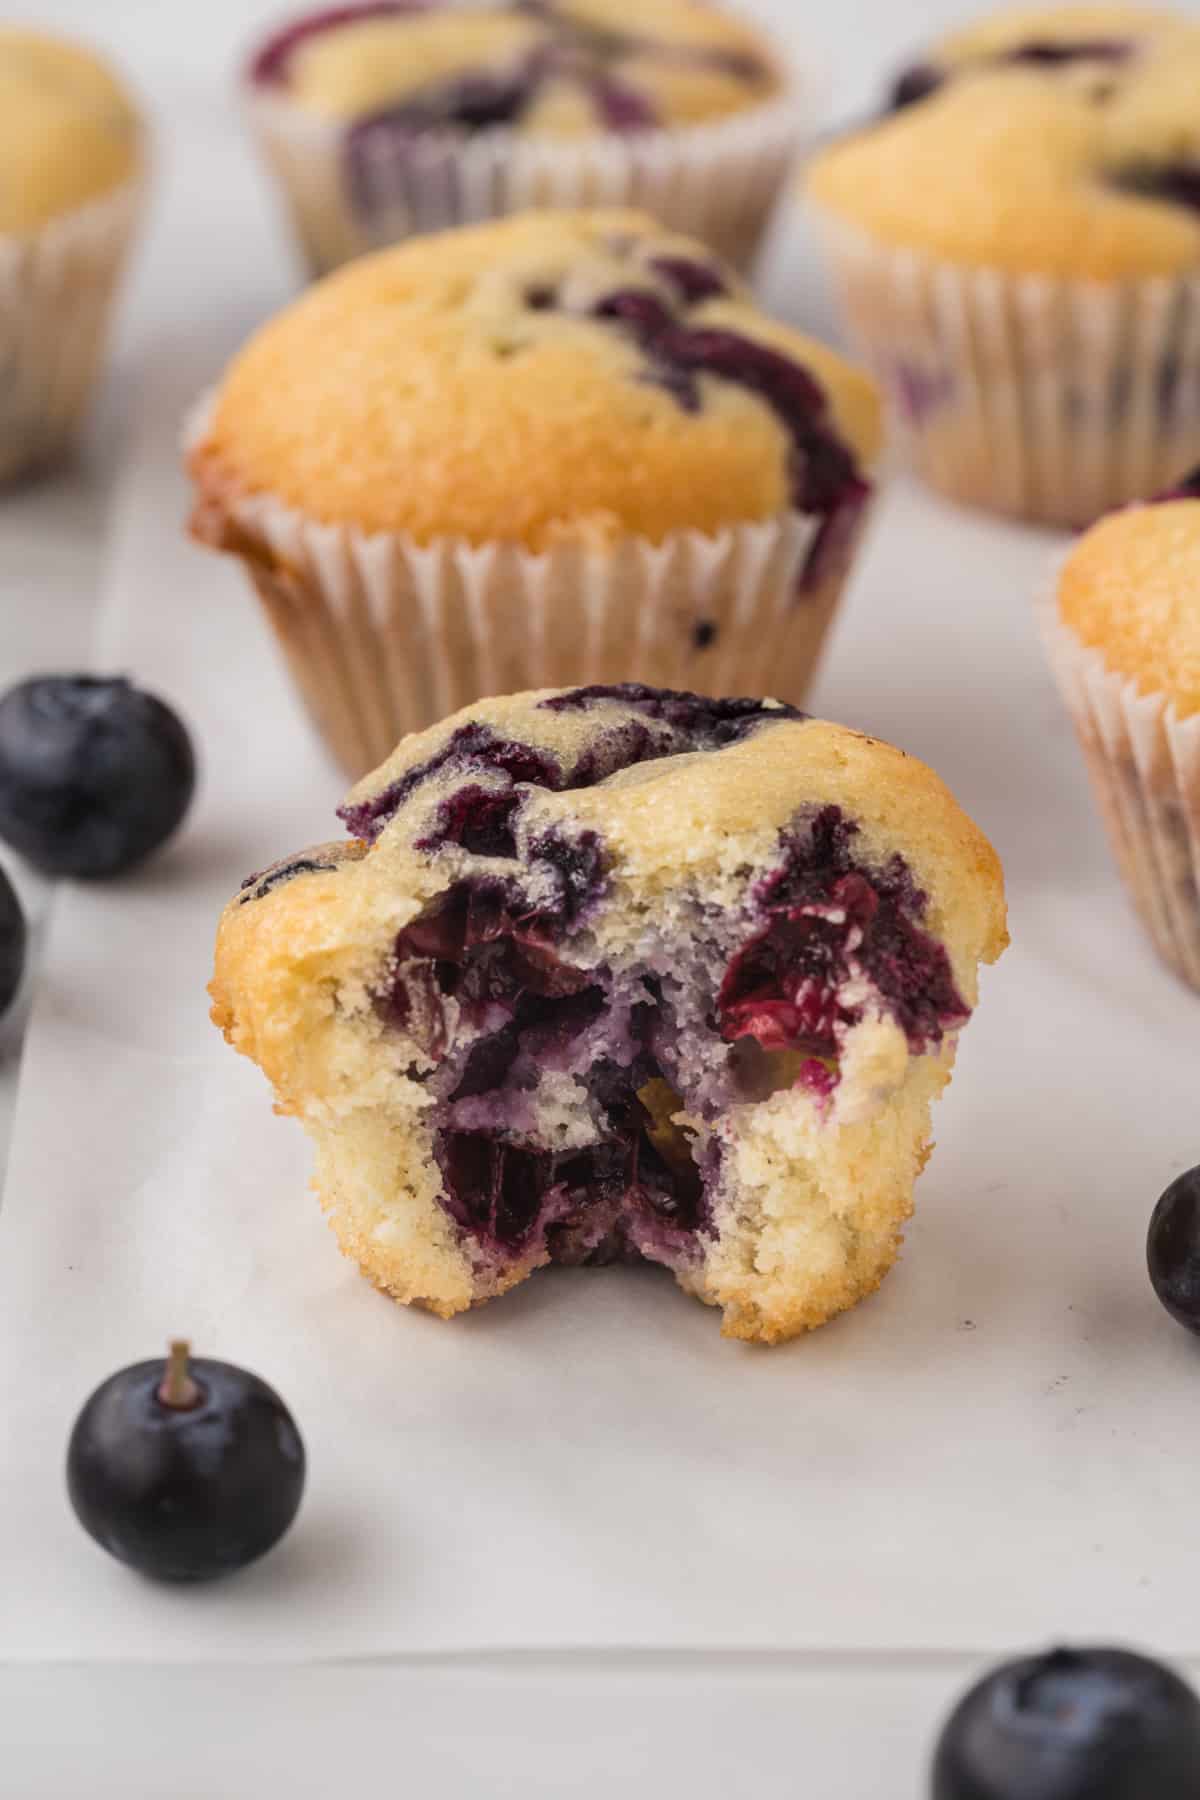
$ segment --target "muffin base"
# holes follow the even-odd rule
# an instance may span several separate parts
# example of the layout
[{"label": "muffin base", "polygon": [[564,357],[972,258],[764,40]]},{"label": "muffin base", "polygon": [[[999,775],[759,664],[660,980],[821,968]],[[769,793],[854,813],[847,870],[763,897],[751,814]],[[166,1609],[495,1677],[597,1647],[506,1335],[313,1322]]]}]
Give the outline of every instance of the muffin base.
[{"label": "muffin base", "polygon": [[29,238],[0,238],[0,483],[14,481],[56,463],[72,446],[80,429],[104,350],[111,309],[140,216],[144,185],[137,179],[85,207],[53,221]]},{"label": "muffin base", "polygon": [[402,534],[366,535],[348,527],[317,524],[268,496],[233,497],[197,508],[192,530],[204,541],[241,556],[315,724],[343,769],[355,780],[385,760],[399,739],[484,696],[535,688],[632,681],[714,695],[767,693],[799,705],[809,689],[870,508],[866,500],[847,538],[823,552],[817,581],[802,579],[822,520],[793,513],[709,536],[680,532],[656,544],[630,537],[599,548],[568,544],[536,555],[508,545],[472,546],[448,539],[420,546]]},{"label": "muffin base", "polygon": [[997,269],[963,267],[911,250],[897,250],[818,212],[841,304],[852,338],[889,396],[896,440],[912,466],[931,487],[957,501],[1035,523],[1080,528],[1115,507],[1167,490],[1200,458],[1200,276],[1163,277],[1109,284],[1010,274]]},{"label": "muffin base", "polygon": [[532,210],[627,206],[649,212],[671,230],[701,239],[738,268],[750,267],[798,149],[800,96],[797,90],[718,123],[620,137],[609,133],[582,140],[545,140],[496,129],[469,140],[430,136],[406,147],[403,155],[375,164],[369,197],[356,203],[346,178],[343,127],[317,118],[285,99],[250,88],[245,99],[252,131],[278,183],[309,272],[318,277],[354,257],[421,234]]},{"label": "muffin base", "polygon": [[1180,722],[1164,695],[1139,693],[1136,683],[1108,668],[1100,652],[1083,644],[1048,601],[1044,607],[1043,632],[1051,664],[1079,737],[1095,794],[1116,859],[1140,918],[1163,959],[1186,982],[1200,991],[1200,715]]}]

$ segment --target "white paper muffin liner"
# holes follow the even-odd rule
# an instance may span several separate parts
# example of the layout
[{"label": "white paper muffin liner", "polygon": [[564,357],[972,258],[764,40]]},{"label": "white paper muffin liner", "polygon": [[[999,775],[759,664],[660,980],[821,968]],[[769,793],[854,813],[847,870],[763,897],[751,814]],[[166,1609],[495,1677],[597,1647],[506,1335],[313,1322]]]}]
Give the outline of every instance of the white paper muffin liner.
[{"label": "white paper muffin liner", "polygon": [[999,269],[963,267],[917,251],[887,246],[817,210],[849,332],[890,399],[896,442],[928,484],[956,500],[1035,522],[1078,527],[1121,505],[1165,491],[1200,460],[1200,274],[1105,283],[1009,274]]},{"label": "white paper muffin liner", "polygon": [[355,780],[382,762],[401,738],[482,697],[544,687],[632,681],[711,694],[768,695],[797,704],[804,700],[871,506],[866,501],[845,541],[825,547],[818,581],[805,585],[801,577],[823,521],[794,513],[718,533],[680,532],[657,544],[632,537],[601,546],[563,545],[537,555],[509,545],[473,546],[447,539],[421,547],[401,533],[367,535],[350,527],[316,523],[268,496],[219,501],[216,529],[210,531],[202,500],[197,532],[241,554],[313,720],[342,767]]},{"label": "white paper muffin liner", "polygon": [[1085,645],[1062,621],[1052,600],[1041,606],[1042,629],[1051,665],[1076,728],[1111,845],[1138,912],[1165,962],[1188,983],[1200,990],[1200,714],[1181,721],[1163,694],[1141,694],[1135,682],[1109,668],[1100,652]]},{"label": "white paper muffin liner", "polygon": [[70,447],[79,430],[103,354],[112,305],[140,215],[144,184],[137,178],[88,205],[56,218],[30,237],[0,236],[0,483],[52,464]]},{"label": "white paper muffin liner", "polygon": [[346,175],[344,124],[319,118],[276,93],[249,86],[245,98],[254,135],[280,187],[310,271],[317,276],[358,255],[413,236],[541,208],[634,207],[648,212],[673,231],[699,238],[743,271],[752,263],[799,146],[803,100],[798,90],[715,123],[620,136],[602,132],[582,139],[554,140],[495,129],[464,141],[447,135],[419,138],[394,155],[377,157],[370,170],[369,206],[356,205]]}]

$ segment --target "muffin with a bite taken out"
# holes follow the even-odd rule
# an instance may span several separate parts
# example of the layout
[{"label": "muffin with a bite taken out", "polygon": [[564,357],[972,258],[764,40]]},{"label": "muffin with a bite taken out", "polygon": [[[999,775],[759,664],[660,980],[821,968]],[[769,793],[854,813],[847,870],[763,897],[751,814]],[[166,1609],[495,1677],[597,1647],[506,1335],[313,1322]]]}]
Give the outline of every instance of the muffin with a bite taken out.
[{"label": "muffin with a bite taken out", "polygon": [[318,1144],[317,1187],[342,1247],[383,1291],[447,1317],[506,1292],[542,1265],[645,1260],[668,1268],[685,1289],[723,1312],[726,1335],[773,1344],[819,1325],[873,1291],[893,1263],[930,1144],[930,1107],[950,1079],[958,1037],[977,1000],[979,962],[995,961],[1007,943],[1002,872],[992,849],[932,771],[896,749],[768,700],[711,698],[627,684],[548,690],[483,702],[402,743],[341,809],[354,841],[317,847],[248,879],[223,914],[212,991],[215,1022],[271,1079],[280,1109],[299,1118]]}]

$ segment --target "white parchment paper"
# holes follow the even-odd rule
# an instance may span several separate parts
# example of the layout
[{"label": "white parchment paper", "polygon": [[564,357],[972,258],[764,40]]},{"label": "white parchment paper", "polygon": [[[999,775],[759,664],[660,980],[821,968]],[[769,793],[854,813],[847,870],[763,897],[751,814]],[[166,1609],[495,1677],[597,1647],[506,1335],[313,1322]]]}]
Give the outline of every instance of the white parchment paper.
[{"label": "white parchment paper", "polygon": [[[1131,1638],[1177,1654],[1199,1649],[1193,1424],[1200,1371],[1195,1346],[1159,1312],[1143,1273],[1144,1224],[1160,1188],[1199,1155],[1199,1003],[1158,967],[1127,911],[1090,808],[1075,747],[1038,652],[1030,605],[1051,541],[949,511],[901,487],[885,508],[819,696],[824,708],[935,761],[1002,850],[1011,877],[1015,950],[983,984],[903,1262],[878,1298],[809,1340],[768,1353],[721,1342],[715,1318],[653,1272],[562,1272],[454,1325],[391,1307],[341,1261],[307,1186],[308,1147],[297,1125],[273,1117],[265,1082],[212,1031],[205,994],[217,911],[244,874],[333,831],[339,784],[301,719],[240,575],[182,540],[186,494],[173,451],[180,414],[273,291],[250,235],[236,236],[221,287],[178,234],[180,324],[146,353],[142,419],[108,576],[100,657],[174,698],[196,730],[206,765],[199,804],[179,844],[140,876],[60,893],[28,1054],[0,1233],[0,1659],[285,1660],[511,1646],[989,1650],[1060,1635]],[[102,1557],[71,1520],[60,1472],[72,1417],[91,1387],[121,1363],[156,1353],[170,1333],[262,1371],[290,1400],[309,1445],[312,1484],[298,1526],[278,1552],[236,1582],[192,1593],[156,1590]]]}]

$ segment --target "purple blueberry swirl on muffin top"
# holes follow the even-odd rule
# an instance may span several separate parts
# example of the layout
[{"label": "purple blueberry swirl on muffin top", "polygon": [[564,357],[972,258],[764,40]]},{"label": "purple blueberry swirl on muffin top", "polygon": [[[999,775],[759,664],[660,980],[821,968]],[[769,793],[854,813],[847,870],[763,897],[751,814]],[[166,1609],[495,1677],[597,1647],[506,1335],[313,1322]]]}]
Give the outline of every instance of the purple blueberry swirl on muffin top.
[{"label": "purple blueberry swirl on muffin top", "polygon": [[[641,34],[614,10],[614,23],[601,23],[553,0],[505,0],[481,10],[490,18],[528,23],[531,42],[502,67],[465,65],[449,76],[438,76],[350,123],[350,154],[361,161],[385,155],[389,144],[403,144],[432,132],[468,136],[499,127],[521,127],[552,82],[575,88],[590,110],[593,128],[620,134],[638,133],[671,125],[631,67],[717,75],[746,88],[746,102],[769,95],[778,85],[778,73],[765,56],[749,49]],[[318,39],[353,26],[390,19],[400,25],[446,9],[434,0],[368,0],[364,4],[335,7],[306,17],[281,31],[260,50],[250,68],[253,83],[286,92],[296,59]]]}]

